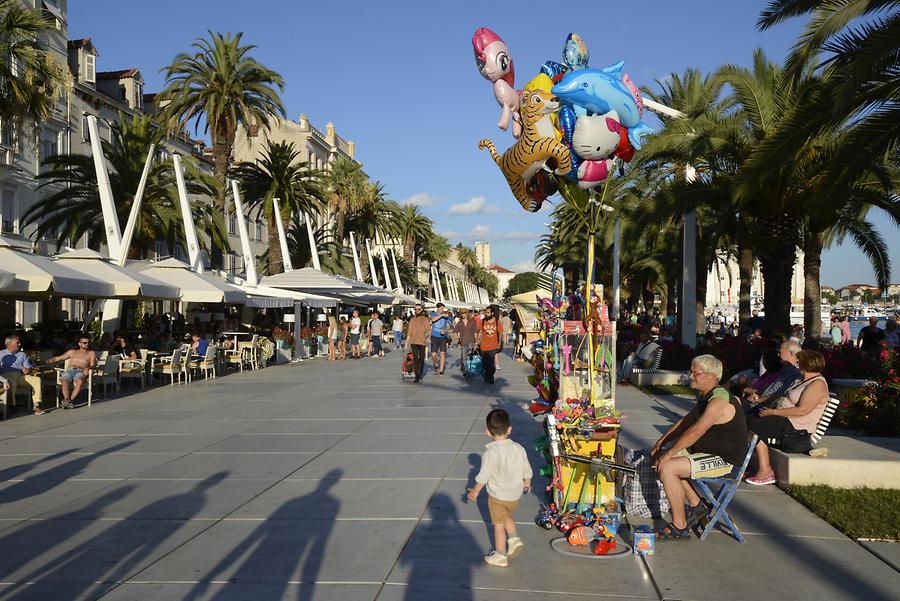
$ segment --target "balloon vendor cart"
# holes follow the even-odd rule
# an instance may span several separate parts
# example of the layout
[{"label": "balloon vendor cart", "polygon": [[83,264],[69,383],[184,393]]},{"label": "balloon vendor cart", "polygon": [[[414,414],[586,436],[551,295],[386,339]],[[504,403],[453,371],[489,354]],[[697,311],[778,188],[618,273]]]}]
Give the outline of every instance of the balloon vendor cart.
[{"label": "balloon vendor cart", "polygon": [[[541,473],[551,478],[551,500],[535,521],[548,529],[555,526],[565,534],[564,544],[553,546],[562,553],[592,556],[617,556],[628,552],[626,544],[616,545],[620,507],[616,495],[616,476],[633,470],[616,462],[617,437],[622,419],[615,407],[615,322],[608,314],[603,287],[596,283],[595,238],[600,229],[602,210],[615,211],[614,203],[604,206],[616,166],[630,161],[652,129],[641,120],[646,107],[671,118],[684,116],[645,97],[624,71],[624,61],[599,69],[589,67],[589,51],[582,37],[570,32],[563,45],[562,62],[546,61],[520,91],[515,89],[515,72],[510,48],[494,31],[480,27],[471,38],[477,67],[482,76],[492,83],[495,98],[500,107],[499,129],[512,131],[515,142],[500,155],[490,139],[481,139],[479,149],[487,149],[508,183],[511,193],[526,211],[537,212],[548,198],[558,193],[564,202],[553,211],[567,210],[564,227],[573,227],[569,235],[587,235],[583,284],[565,292],[563,278],[553,277],[551,298],[539,298],[540,337],[532,343],[533,375],[528,378],[539,396],[530,406],[533,415],[545,415],[546,436],[534,441],[549,463]],[[618,307],[618,268],[614,263],[613,306]]]}]

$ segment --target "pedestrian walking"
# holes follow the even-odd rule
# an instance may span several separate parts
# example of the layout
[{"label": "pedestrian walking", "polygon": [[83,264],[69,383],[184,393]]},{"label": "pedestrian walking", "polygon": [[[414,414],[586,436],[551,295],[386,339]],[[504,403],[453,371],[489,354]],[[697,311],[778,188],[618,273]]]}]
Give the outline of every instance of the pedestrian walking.
[{"label": "pedestrian walking", "polygon": [[484,368],[484,372],[483,376],[486,383],[493,384],[496,369],[495,366],[495,358],[499,350],[501,341],[500,337],[502,334],[500,322],[494,314],[493,307],[490,306],[484,309],[484,316],[480,325],[476,341],[481,352],[482,362]]},{"label": "pedestrian walking", "polygon": [[407,334],[405,342],[405,347],[407,351],[412,351],[413,357],[413,365],[415,377],[414,382],[418,383],[423,376],[425,360],[425,349],[431,330],[431,321],[424,313],[422,304],[416,304],[414,310],[414,315],[409,321]]},{"label": "pedestrian walking", "polygon": [[384,323],[380,318],[378,311],[374,311],[368,323],[368,329],[370,341],[369,350],[369,356],[383,357],[384,353],[382,347],[382,338]]}]

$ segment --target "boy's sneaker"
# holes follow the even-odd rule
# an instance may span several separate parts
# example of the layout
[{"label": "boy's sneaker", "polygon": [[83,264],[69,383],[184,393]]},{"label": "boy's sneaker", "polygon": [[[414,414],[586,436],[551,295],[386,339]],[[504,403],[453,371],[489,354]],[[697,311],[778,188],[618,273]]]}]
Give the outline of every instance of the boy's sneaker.
[{"label": "boy's sneaker", "polygon": [[484,561],[488,564],[497,567],[508,567],[508,559],[507,555],[500,554],[496,550],[492,550],[490,554],[484,556]]},{"label": "boy's sneaker", "polygon": [[507,557],[512,558],[516,556],[521,550],[525,546],[520,537],[512,537],[508,539],[507,546]]}]

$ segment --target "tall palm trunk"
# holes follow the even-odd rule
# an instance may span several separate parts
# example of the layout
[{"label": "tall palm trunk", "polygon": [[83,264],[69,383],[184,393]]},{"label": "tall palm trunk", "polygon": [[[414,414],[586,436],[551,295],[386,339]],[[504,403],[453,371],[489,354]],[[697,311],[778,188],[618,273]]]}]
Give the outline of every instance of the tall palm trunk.
[{"label": "tall palm trunk", "polygon": [[[219,185],[215,200],[217,212],[222,215],[227,215],[226,208],[226,192],[227,188],[226,181],[229,162],[232,153],[235,130],[227,121],[224,120],[218,124],[212,137],[213,149],[214,176]],[[223,249],[212,243],[211,263],[214,268],[224,268],[224,262]]]},{"label": "tall palm trunk", "polygon": [[761,221],[761,231],[769,232],[764,244],[760,246],[758,254],[764,283],[764,302],[766,329],[768,333],[789,333],[790,327],[791,283],[799,238],[800,224],[798,219],[785,215],[780,215]]},{"label": "tall palm trunk", "polygon": [[268,234],[269,245],[268,254],[268,272],[270,276],[284,271],[282,250],[281,249],[280,239],[275,218],[274,207],[270,207],[266,214],[266,219]]},{"label": "tall palm trunk", "polygon": [[823,238],[821,233],[808,232],[804,240],[804,329],[806,337],[818,340],[822,335],[821,304],[820,277],[821,255],[823,248]]},{"label": "tall palm trunk", "polygon": [[415,237],[411,235],[405,239],[403,246],[403,259],[408,262],[413,260],[415,252]]},{"label": "tall palm trunk", "polygon": [[754,260],[753,250],[748,246],[743,238],[740,242],[738,262],[739,277],[740,281],[739,288],[739,296],[738,311],[739,323],[741,327],[745,326],[751,315],[751,297],[752,275]]},{"label": "tall palm trunk", "polygon": [[335,241],[342,250],[344,247],[344,242],[346,235],[345,227],[346,213],[346,209],[339,205],[335,213]]}]

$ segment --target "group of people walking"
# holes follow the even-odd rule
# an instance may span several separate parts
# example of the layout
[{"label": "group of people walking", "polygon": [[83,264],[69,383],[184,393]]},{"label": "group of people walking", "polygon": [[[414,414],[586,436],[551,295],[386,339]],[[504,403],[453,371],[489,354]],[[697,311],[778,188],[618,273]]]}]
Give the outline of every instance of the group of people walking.
[{"label": "group of people walking", "polygon": [[469,354],[474,351],[480,352],[483,368],[483,377],[486,383],[492,384],[499,366],[498,355],[503,348],[504,336],[504,326],[500,312],[494,306],[486,307],[480,315],[472,316],[468,309],[461,309],[458,316],[454,317],[448,313],[443,303],[438,303],[434,312],[429,315],[425,314],[424,308],[420,303],[415,306],[413,315],[409,321],[405,342],[405,349],[413,355],[414,382],[420,382],[424,374],[426,348],[430,345],[434,374],[438,376],[444,375],[447,361],[446,357],[449,346],[454,342],[460,350],[460,360],[463,366]]}]

